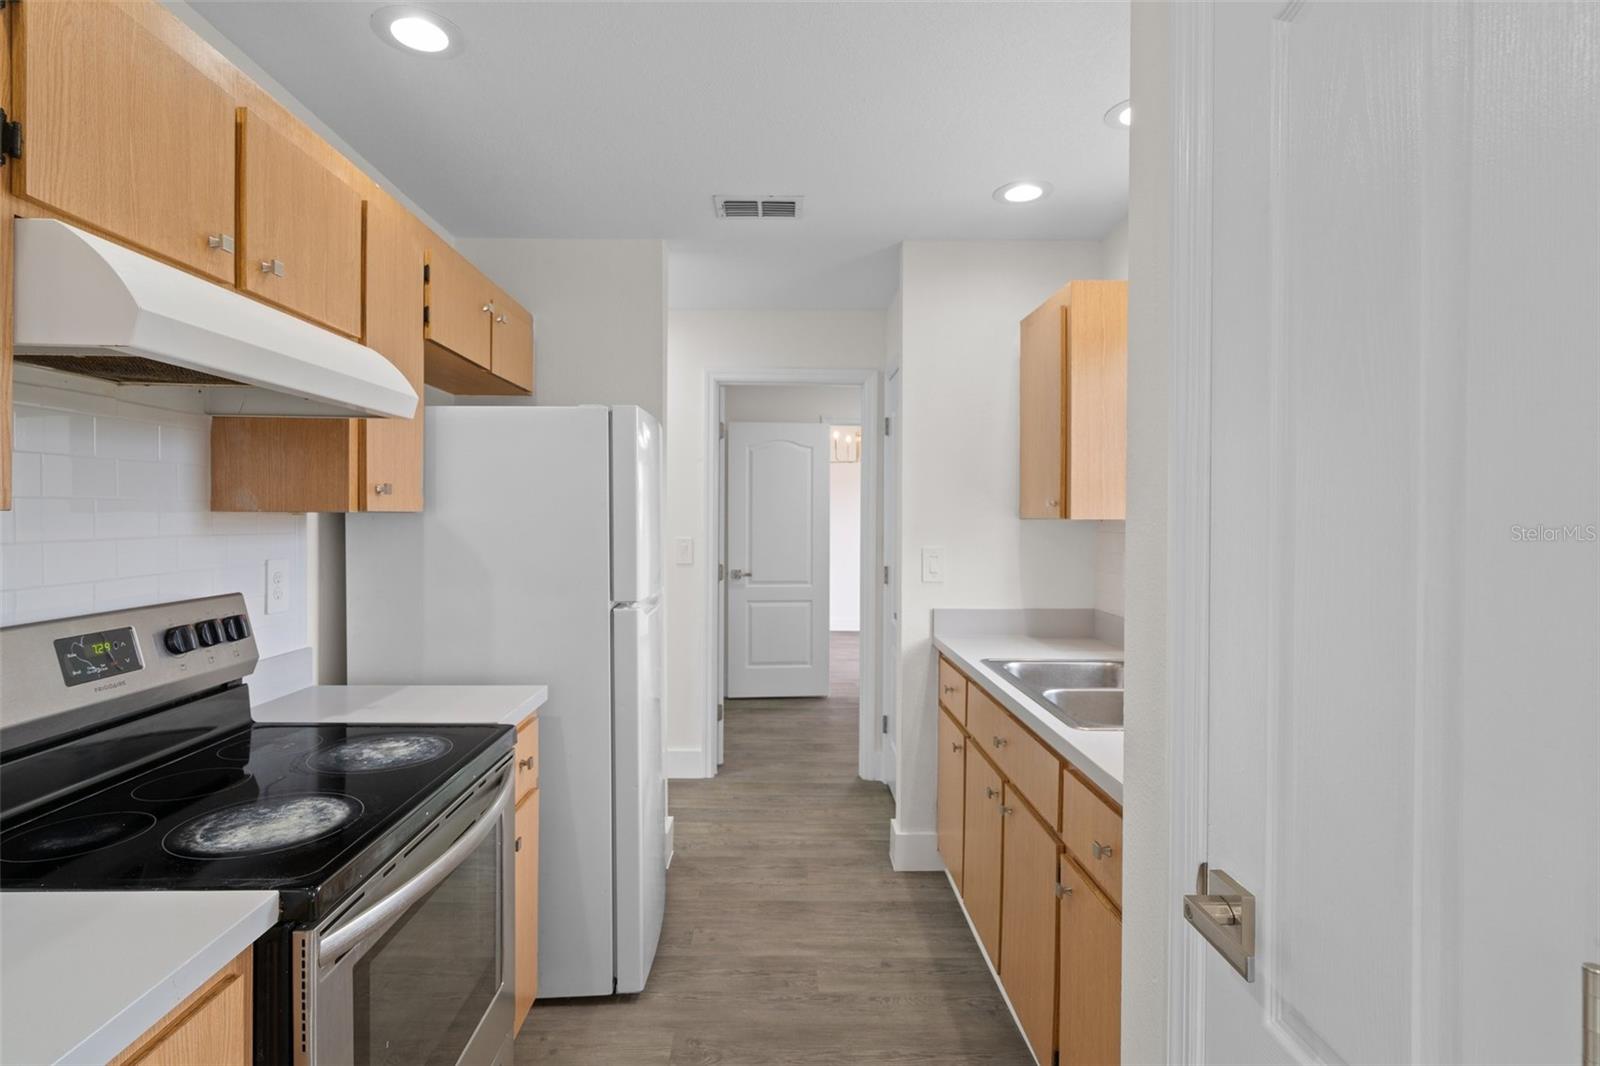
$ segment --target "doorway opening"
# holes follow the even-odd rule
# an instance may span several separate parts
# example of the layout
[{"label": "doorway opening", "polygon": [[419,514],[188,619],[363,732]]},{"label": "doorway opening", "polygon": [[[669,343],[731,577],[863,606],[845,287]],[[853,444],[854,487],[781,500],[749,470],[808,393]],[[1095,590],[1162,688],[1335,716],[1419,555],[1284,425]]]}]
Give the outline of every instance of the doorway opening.
[{"label": "doorway opening", "polygon": [[816,737],[848,761],[853,746],[856,777],[883,781],[884,733],[881,729],[877,574],[881,573],[880,488],[882,422],[876,370],[710,373],[709,378],[708,517],[718,566],[709,569],[710,689],[708,776],[714,776],[729,756],[728,732],[767,713],[815,721]]}]

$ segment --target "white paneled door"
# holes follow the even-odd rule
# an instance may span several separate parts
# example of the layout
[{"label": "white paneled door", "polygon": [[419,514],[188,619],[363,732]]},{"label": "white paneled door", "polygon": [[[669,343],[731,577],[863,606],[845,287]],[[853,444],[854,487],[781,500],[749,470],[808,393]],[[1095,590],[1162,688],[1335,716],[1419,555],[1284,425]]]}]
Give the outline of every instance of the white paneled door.
[{"label": "white paneled door", "polygon": [[727,695],[731,698],[827,696],[828,692],[829,584],[829,427],[819,423],[732,423],[728,428],[727,549]]},{"label": "white paneled door", "polygon": [[[1175,1058],[1216,1063],[1579,1062],[1581,964],[1600,958],[1600,280],[1600,4],[1299,3],[1176,5],[1177,139],[1190,151],[1174,203],[1178,358],[1175,362],[1174,725],[1179,737],[1173,831],[1192,881],[1203,858],[1255,896],[1254,964],[1248,981],[1184,919],[1177,885],[1171,908],[1182,951]],[[1214,932],[1225,942],[1240,931],[1222,906]]]}]

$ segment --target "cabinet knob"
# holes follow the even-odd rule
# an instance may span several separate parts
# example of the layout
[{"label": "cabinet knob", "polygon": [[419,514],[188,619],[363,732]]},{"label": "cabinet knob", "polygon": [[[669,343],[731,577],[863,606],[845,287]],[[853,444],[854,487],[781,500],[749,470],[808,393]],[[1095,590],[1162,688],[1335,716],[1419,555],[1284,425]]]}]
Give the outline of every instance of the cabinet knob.
[{"label": "cabinet knob", "polygon": [[1114,853],[1113,846],[1100,843],[1099,841],[1092,841],[1092,848],[1093,857],[1099,859],[1111,857]]},{"label": "cabinet knob", "polygon": [[531,756],[519,760],[518,764],[521,769],[531,770],[535,764],[535,757]]},{"label": "cabinet knob", "polygon": [[483,305],[481,309],[482,313],[493,313],[493,304],[490,302]]},{"label": "cabinet knob", "polygon": [[385,482],[383,483],[377,483],[374,487],[374,494],[380,496],[392,495],[393,491],[392,483]]},{"label": "cabinet knob", "polygon": [[953,695],[958,691],[957,687],[952,685],[941,686],[944,693]]},{"label": "cabinet knob", "polygon": [[1059,509],[1059,499],[1051,499],[1047,501],[1047,507],[1053,509]]},{"label": "cabinet knob", "polygon": [[1058,882],[1055,888],[1055,893],[1057,898],[1063,898],[1073,895],[1073,890],[1071,887]]},{"label": "cabinet knob", "polygon": [[1002,805],[1000,807],[1000,814],[1003,816],[1008,816],[1014,813],[1014,808],[1010,806]]},{"label": "cabinet knob", "polygon": [[286,268],[284,262],[278,259],[260,260],[260,271],[265,274],[270,274],[276,277],[284,277],[286,273]]},{"label": "cabinet knob", "polygon": [[496,316],[494,320],[496,324],[505,324],[507,321],[507,317],[502,314]]},{"label": "cabinet knob", "polygon": [[993,799],[998,798],[999,792],[992,788],[986,787],[986,798]]},{"label": "cabinet knob", "polygon": [[233,254],[235,247],[234,239],[231,234],[223,233],[207,234],[207,246],[212,249],[221,251],[227,254]]},{"label": "cabinet knob", "polygon": [[1003,748],[1007,744],[1007,740],[999,736],[993,736],[993,746],[997,749]]},{"label": "cabinet knob", "polygon": [[953,752],[960,752],[962,749],[962,744],[959,742],[952,742],[951,748]]}]

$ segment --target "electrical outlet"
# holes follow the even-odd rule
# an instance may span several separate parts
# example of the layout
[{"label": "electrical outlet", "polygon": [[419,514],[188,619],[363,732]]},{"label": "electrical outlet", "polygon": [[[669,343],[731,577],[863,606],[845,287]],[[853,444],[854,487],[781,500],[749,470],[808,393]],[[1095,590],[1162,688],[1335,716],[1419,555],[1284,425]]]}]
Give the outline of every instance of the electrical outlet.
[{"label": "electrical outlet", "polygon": [[943,583],[945,574],[943,555],[943,549],[939,547],[924,547],[921,553],[922,583]]},{"label": "electrical outlet", "polygon": [[675,540],[675,556],[676,564],[680,566],[689,566],[693,564],[694,558],[694,542],[692,537],[680,537]]},{"label": "electrical outlet", "polygon": [[267,563],[266,614],[276,614],[287,610],[289,605],[289,596],[288,575],[289,565],[286,560],[269,560]]}]

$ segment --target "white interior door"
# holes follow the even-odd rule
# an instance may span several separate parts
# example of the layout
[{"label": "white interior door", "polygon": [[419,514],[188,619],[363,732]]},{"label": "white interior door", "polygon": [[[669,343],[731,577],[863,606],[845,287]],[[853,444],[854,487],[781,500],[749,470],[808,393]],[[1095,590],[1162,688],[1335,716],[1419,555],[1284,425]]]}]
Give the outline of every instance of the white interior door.
[{"label": "white interior door", "polygon": [[1206,501],[1180,541],[1173,603],[1210,602],[1200,635],[1176,633],[1198,711],[1194,766],[1173,812],[1188,854],[1225,870],[1257,899],[1255,980],[1247,982],[1173,912],[1186,963],[1178,1024],[1184,1057],[1213,1062],[1578,1062],[1581,965],[1600,951],[1600,311],[1600,4],[1315,3],[1222,5],[1176,15],[1180,106],[1199,88],[1195,219],[1178,207],[1177,241],[1198,232],[1195,307],[1209,310],[1209,380],[1190,390],[1208,413],[1189,440],[1209,442],[1209,484],[1177,483]]},{"label": "white interior door", "polygon": [[829,582],[829,429],[821,423],[734,423],[728,429],[728,561],[727,604],[728,649],[727,694],[730,698],[826,696],[828,692]]}]

